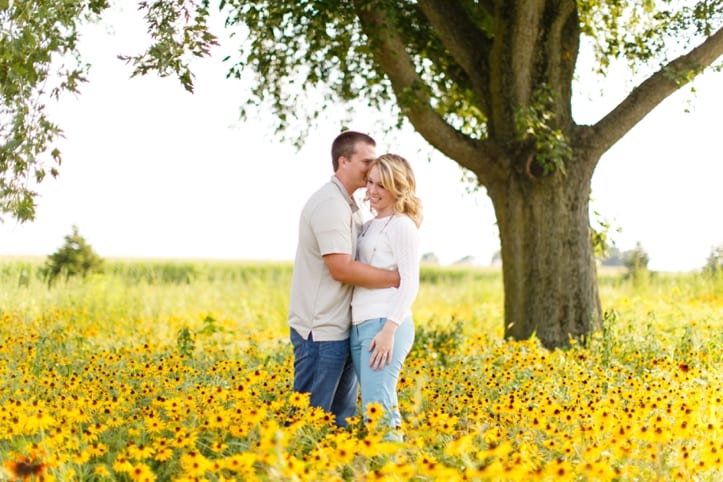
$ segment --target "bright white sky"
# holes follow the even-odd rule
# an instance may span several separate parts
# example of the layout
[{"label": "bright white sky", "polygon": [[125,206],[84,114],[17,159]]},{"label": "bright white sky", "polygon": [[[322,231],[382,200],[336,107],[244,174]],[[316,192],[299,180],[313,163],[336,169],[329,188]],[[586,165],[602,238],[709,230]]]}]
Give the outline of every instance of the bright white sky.
[{"label": "bright white sky", "polygon": [[[117,53],[133,53],[145,45],[140,17],[132,8],[109,23],[89,28],[82,46],[93,69],[80,97],[67,97],[50,109],[67,136],[61,145],[64,161],[57,179],[48,178],[40,185],[36,221],[20,225],[11,219],[0,225],[0,255],[48,255],[57,249],[74,224],[101,257],[252,259],[292,260],[294,256],[299,212],[307,197],[332,175],[329,146],[339,129],[339,122],[325,121],[313,131],[301,152],[274,139],[270,114],[243,124],[237,120],[244,87],[238,82],[225,79],[225,67],[219,60],[231,50],[220,47],[212,58],[196,63],[196,93],[188,94],[175,79],[150,77],[129,79],[130,68],[115,58]],[[666,100],[603,157],[593,179],[593,208],[622,232],[612,234],[618,248],[625,251],[640,241],[651,258],[650,267],[657,270],[690,270],[702,267],[713,246],[723,243],[723,184],[720,115],[723,105],[720,75],[707,74],[696,82],[695,98],[687,89]],[[434,252],[444,265],[469,255],[486,265],[499,245],[494,213],[486,193],[468,194],[460,181],[461,172],[455,163],[434,152],[429,162],[424,141],[410,132],[387,138],[365,119],[348,127],[371,133],[378,141],[378,152],[394,151],[412,160],[426,216],[420,232],[422,253]],[[603,86],[606,96],[575,100],[577,122],[593,122],[621,100],[625,86],[611,80]]]}]

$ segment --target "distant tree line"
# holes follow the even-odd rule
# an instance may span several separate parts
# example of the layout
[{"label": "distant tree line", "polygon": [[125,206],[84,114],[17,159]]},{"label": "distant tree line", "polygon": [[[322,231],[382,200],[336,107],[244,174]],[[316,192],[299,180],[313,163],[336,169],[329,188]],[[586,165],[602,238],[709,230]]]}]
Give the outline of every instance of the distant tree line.
[{"label": "distant tree line", "polygon": [[[628,276],[633,276],[648,271],[648,266],[650,261],[650,257],[646,249],[643,247],[641,242],[637,242],[633,249],[622,251],[615,246],[607,246],[600,252],[604,253],[600,260],[601,266],[625,268]],[[702,267],[702,271],[707,274],[716,275],[723,272],[723,242],[719,245],[712,248],[704,266]],[[422,263],[435,265],[440,263],[438,256],[433,252],[428,252],[423,254],[421,259]],[[451,264],[458,265],[470,265],[475,264],[476,259],[472,256],[465,256]],[[490,265],[495,266],[502,264],[501,254],[498,249],[491,258]]]},{"label": "distant tree line", "polygon": [[[75,225],[71,228],[71,233],[65,236],[63,244],[53,253],[48,256],[41,272],[49,287],[59,278],[84,277],[94,273],[104,273],[104,261],[93,249],[84,237],[80,235],[79,228]],[[601,266],[618,267],[625,267],[627,278],[639,279],[650,274],[648,267],[650,256],[639,241],[633,249],[622,251],[614,246],[609,246],[600,262]],[[702,269],[703,273],[715,276],[721,275],[723,271],[723,242],[720,245],[713,247]],[[432,265],[440,265],[439,257],[433,251],[422,254],[421,260],[423,264]],[[466,266],[475,264],[475,258],[471,256],[465,256],[452,264]],[[491,258],[490,265],[497,265],[501,263],[500,251],[497,251]],[[188,272],[183,272],[182,276],[185,282],[189,282],[191,277]],[[23,273],[20,284],[27,284],[28,273]],[[174,278],[178,278],[179,273],[175,273]]]}]

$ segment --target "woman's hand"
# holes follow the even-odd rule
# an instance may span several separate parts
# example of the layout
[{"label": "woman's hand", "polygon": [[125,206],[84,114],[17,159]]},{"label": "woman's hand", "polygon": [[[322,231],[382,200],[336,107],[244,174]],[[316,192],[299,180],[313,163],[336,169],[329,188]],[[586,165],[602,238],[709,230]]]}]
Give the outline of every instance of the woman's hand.
[{"label": "woman's hand", "polygon": [[398,326],[395,322],[387,319],[383,328],[375,335],[370,344],[369,351],[373,352],[370,358],[369,366],[374,370],[379,370],[384,368],[384,366],[391,364],[392,359],[395,333]]}]

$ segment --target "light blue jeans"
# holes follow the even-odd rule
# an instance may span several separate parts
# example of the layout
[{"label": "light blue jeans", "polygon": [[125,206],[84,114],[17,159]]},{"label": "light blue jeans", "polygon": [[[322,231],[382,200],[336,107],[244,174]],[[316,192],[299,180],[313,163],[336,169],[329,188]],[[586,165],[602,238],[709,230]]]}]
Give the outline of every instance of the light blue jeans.
[{"label": "light blue jeans", "polygon": [[400,324],[395,333],[394,343],[391,363],[378,370],[373,370],[369,365],[372,352],[368,351],[372,340],[386,323],[386,318],[379,318],[367,320],[357,325],[352,325],[350,340],[352,358],[354,369],[361,385],[362,409],[362,415],[366,412],[367,404],[375,402],[380,403],[384,409],[385,413],[383,424],[392,429],[401,427],[401,416],[398,405],[398,399],[396,387],[403,364],[413,345],[415,330],[412,318],[408,317]]}]

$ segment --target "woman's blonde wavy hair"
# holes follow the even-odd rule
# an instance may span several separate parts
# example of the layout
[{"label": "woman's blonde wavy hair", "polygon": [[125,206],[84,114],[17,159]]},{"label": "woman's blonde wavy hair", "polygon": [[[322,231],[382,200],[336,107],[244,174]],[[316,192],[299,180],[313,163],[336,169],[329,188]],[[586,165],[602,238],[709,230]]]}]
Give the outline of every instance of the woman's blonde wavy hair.
[{"label": "woman's blonde wavy hair", "polygon": [[372,161],[369,166],[369,171],[376,166],[380,176],[382,187],[388,191],[395,199],[394,206],[394,214],[405,214],[411,218],[418,228],[421,224],[422,220],[422,204],[420,199],[416,195],[416,182],[414,174],[410,164],[405,158],[396,154],[388,153],[380,156]]}]

